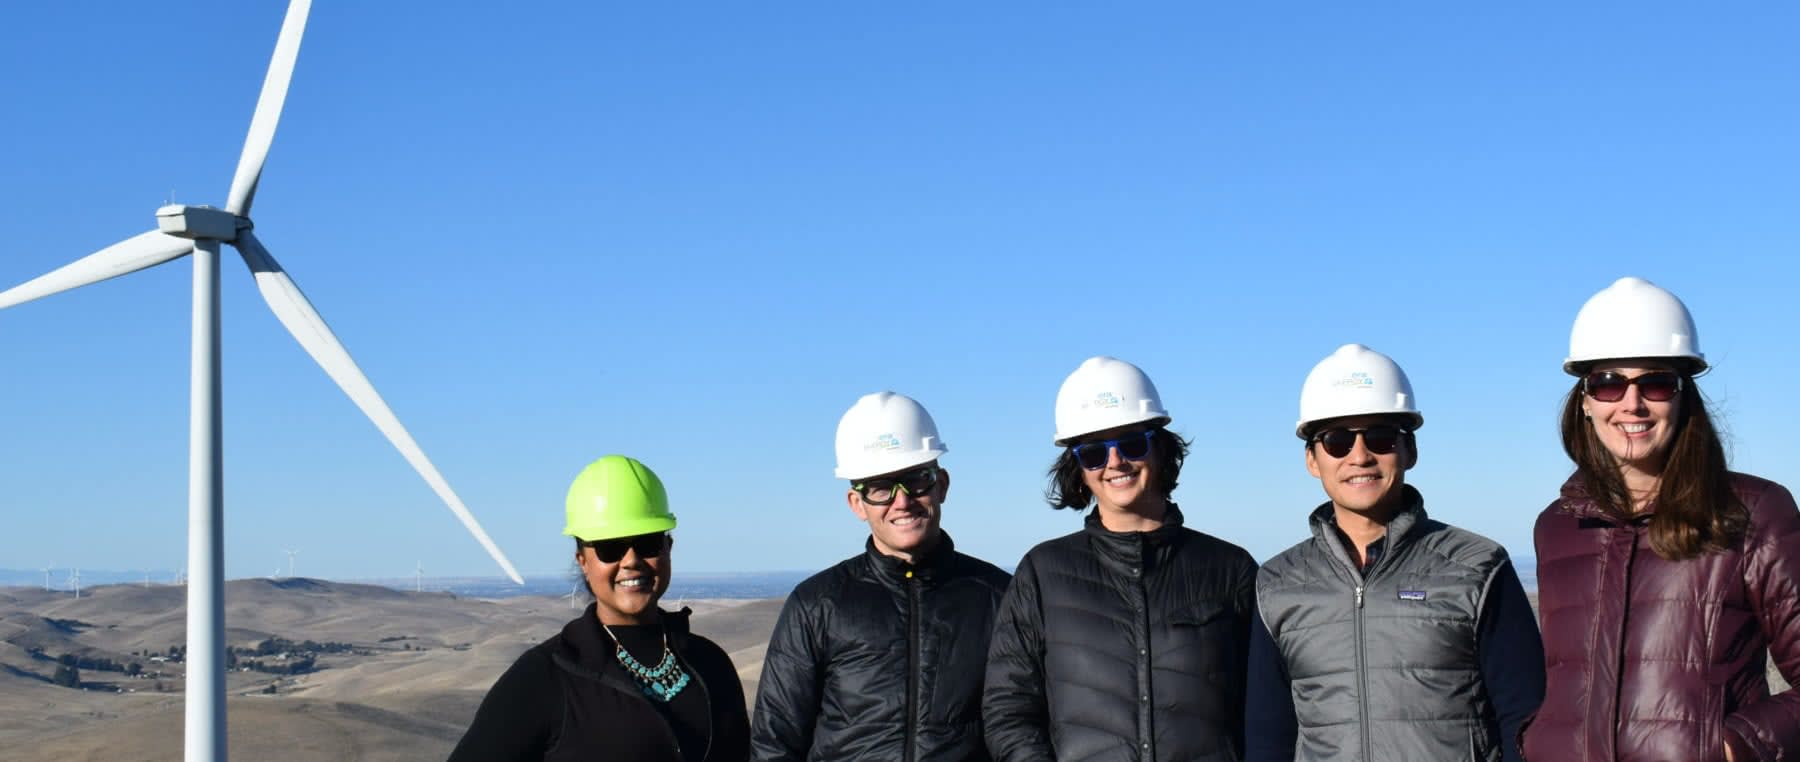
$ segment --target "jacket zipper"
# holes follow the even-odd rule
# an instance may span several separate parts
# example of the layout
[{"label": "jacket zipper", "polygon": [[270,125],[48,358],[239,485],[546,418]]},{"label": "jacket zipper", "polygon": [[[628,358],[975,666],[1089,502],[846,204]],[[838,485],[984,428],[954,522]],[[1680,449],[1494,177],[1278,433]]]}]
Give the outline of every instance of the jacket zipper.
[{"label": "jacket zipper", "polygon": [[1144,547],[1140,558],[1132,568],[1133,588],[1136,598],[1139,653],[1137,666],[1139,702],[1139,759],[1149,762],[1156,760],[1154,707],[1150,700],[1154,686],[1151,681],[1151,658],[1149,652],[1151,628],[1151,619],[1148,600],[1147,561],[1151,554],[1149,547]]},{"label": "jacket zipper", "polygon": [[1361,733],[1362,759],[1366,761],[1373,760],[1369,716],[1365,631],[1364,604],[1365,582],[1358,582],[1355,588],[1355,628],[1356,666],[1358,685],[1359,723]]},{"label": "jacket zipper", "polygon": [[1332,556],[1336,557],[1347,571],[1354,585],[1354,632],[1358,697],[1358,721],[1361,736],[1362,760],[1372,760],[1372,736],[1370,731],[1367,671],[1364,599],[1367,586],[1377,570],[1385,566],[1392,557],[1399,554],[1399,545],[1390,533],[1388,540],[1390,545],[1375,562],[1367,568],[1362,568],[1343,546],[1334,539],[1325,541]]},{"label": "jacket zipper", "polygon": [[[717,716],[713,714],[710,698],[710,692],[698,671],[693,669],[686,661],[678,656],[678,660],[689,674],[694,685],[699,689],[709,717],[707,738],[701,759],[710,761],[710,753],[714,740],[720,731],[717,725]],[[677,746],[679,751],[679,742]]]},{"label": "jacket zipper", "polygon": [[1638,534],[1634,525],[1628,524],[1623,527],[1629,540],[1624,567],[1623,588],[1619,593],[1621,612],[1615,650],[1618,660],[1615,666],[1615,682],[1612,688],[1612,731],[1608,738],[1609,744],[1608,756],[1617,755],[1618,731],[1626,666],[1626,647],[1629,630],[1631,579],[1638,541]]},{"label": "jacket zipper", "polygon": [[916,751],[918,727],[917,716],[919,709],[919,679],[921,626],[919,613],[920,603],[919,580],[911,569],[906,572],[908,593],[908,620],[909,624],[907,678],[905,760],[911,762],[917,759]]}]

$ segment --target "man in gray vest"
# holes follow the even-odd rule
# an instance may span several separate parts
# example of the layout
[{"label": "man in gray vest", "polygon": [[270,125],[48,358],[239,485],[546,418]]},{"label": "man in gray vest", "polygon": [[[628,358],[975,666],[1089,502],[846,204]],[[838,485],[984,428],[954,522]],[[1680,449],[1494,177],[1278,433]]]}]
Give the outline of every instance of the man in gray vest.
[{"label": "man in gray vest", "polygon": [[1528,599],[1503,547],[1487,539],[1428,518],[1420,492],[1405,482],[1405,474],[1419,460],[1415,432],[1424,422],[1406,375],[1390,358],[1359,344],[1343,346],[1315,366],[1303,385],[1297,434],[1305,441],[1305,467],[1321,482],[1329,500],[1310,514],[1311,538],[1274,557],[1259,570],[1256,586],[1258,615],[1252,625],[1246,719],[1246,744],[1249,760],[1415,761],[1434,760],[1519,761],[1517,738],[1521,725],[1543,700],[1543,645]]}]

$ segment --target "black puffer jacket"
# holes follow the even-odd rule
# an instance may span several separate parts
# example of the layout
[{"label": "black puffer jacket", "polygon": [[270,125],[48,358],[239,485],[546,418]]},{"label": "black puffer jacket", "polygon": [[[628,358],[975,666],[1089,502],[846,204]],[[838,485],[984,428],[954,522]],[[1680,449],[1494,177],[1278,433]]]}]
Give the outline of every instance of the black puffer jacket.
[{"label": "black puffer jacket", "polygon": [[1181,511],[1171,504],[1164,526],[1151,532],[1117,533],[1106,530],[1091,512],[1082,531],[1041,544],[1024,556],[1002,608],[990,650],[983,709],[988,747],[997,760],[1236,760],[1242,757],[1246,659],[1257,565],[1243,548],[1183,527]]},{"label": "black puffer jacket", "polygon": [[802,582],[786,601],[767,650],[752,723],[754,760],[881,760],[932,761],[985,760],[980,712],[981,682],[994,616],[1010,576],[989,563],[955,552],[947,534],[937,548],[915,566],[878,553],[871,543],[864,554],[848,559]]}]

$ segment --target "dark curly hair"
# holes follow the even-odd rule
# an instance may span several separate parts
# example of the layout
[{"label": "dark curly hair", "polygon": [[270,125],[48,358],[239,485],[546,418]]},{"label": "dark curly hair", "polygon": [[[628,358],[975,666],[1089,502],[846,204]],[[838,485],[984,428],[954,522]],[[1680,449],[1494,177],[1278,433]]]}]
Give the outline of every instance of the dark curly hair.
[{"label": "dark curly hair", "polygon": [[[1083,511],[1093,504],[1094,497],[1083,479],[1085,471],[1075,458],[1070,447],[1065,447],[1047,472],[1050,484],[1045,493],[1045,500],[1055,509],[1067,508]],[[1167,500],[1176,488],[1181,468],[1192,442],[1162,427],[1157,427],[1153,431],[1150,459],[1155,465],[1156,483],[1151,487]]]}]

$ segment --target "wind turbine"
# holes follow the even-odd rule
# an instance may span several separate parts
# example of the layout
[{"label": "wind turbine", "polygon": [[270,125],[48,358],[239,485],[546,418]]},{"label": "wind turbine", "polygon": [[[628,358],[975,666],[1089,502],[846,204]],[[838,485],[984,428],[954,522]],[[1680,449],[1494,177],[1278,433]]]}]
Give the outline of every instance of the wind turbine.
[{"label": "wind turbine", "polygon": [[415,579],[415,593],[422,592],[422,561],[416,562]]},{"label": "wind turbine", "polygon": [[568,598],[571,609],[577,608],[576,600],[577,598],[577,592],[580,586],[578,583],[577,585],[572,586],[571,592],[566,597]]},{"label": "wind turbine", "polygon": [[141,270],[190,254],[194,261],[190,434],[188,566],[194,571],[188,590],[185,760],[224,760],[226,751],[223,613],[223,520],[220,405],[219,260],[222,243],[236,248],[252,272],[262,298],[286,329],[399,451],[514,582],[523,585],[521,576],[437,471],[314,308],[252,230],[250,209],[286,96],[311,4],[310,0],[290,1],[223,209],[206,206],[167,205],[156,210],[157,228],[123,240],[0,294],[0,309]]},{"label": "wind turbine", "polygon": [[[287,556],[288,560],[288,571],[287,576],[291,579],[294,575],[294,559],[299,554],[299,550],[284,550],[284,552]],[[279,576],[279,567],[276,572]]]},{"label": "wind turbine", "polygon": [[47,592],[51,590],[51,583],[50,576],[52,568],[47,566],[43,570],[45,577],[45,583],[44,588]]},{"label": "wind turbine", "polygon": [[69,583],[76,599],[80,599],[80,583],[79,568],[72,569]]}]

